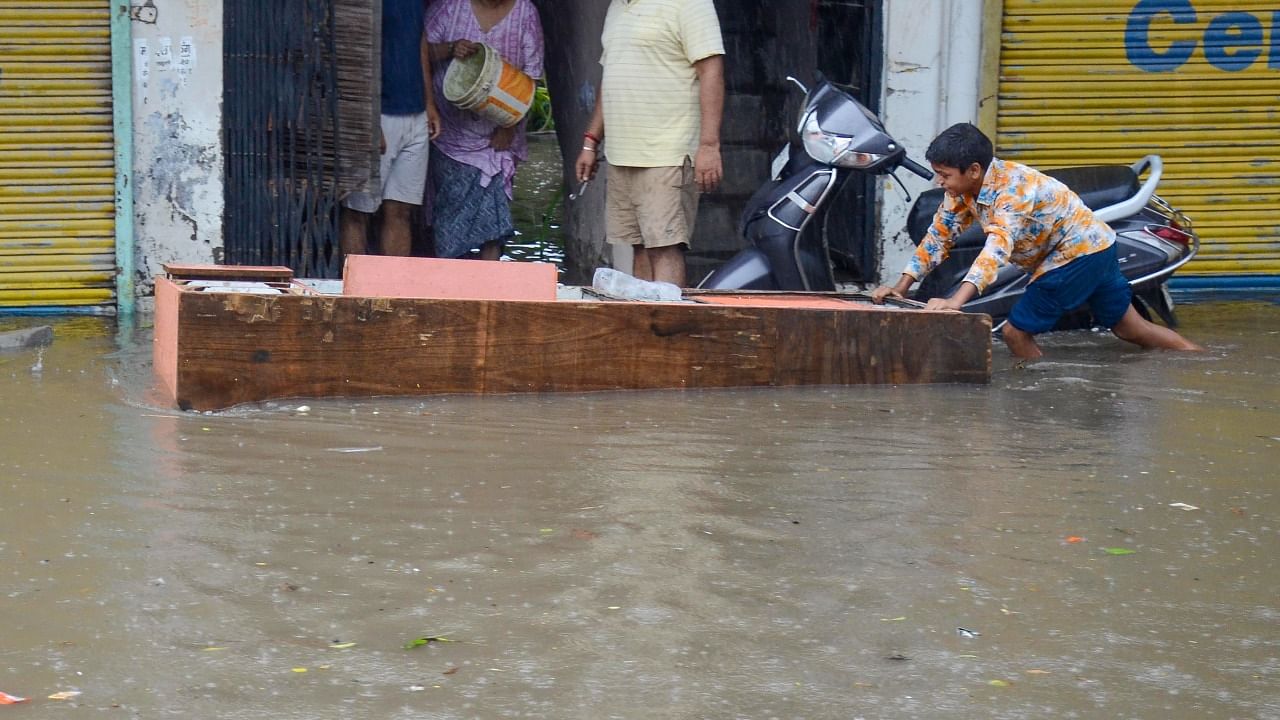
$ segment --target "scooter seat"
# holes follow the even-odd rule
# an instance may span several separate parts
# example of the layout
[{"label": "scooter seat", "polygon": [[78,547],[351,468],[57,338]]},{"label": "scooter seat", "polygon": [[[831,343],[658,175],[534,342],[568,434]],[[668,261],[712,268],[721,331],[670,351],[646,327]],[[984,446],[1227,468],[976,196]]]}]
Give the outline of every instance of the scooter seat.
[{"label": "scooter seat", "polygon": [[[913,243],[918,245],[928,231],[932,223],[937,209],[943,201],[945,191],[940,188],[934,188],[921,193],[909,211],[907,221],[908,234]],[[965,230],[953,239],[953,249],[957,250],[972,247],[981,248],[985,243],[985,233],[976,225]]]},{"label": "scooter seat", "polygon": [[1139,176],[1128,166],[1108,165],[1104,166],[1088,166],[1046,170],[1045,174],[1052,176],[1065,184],[1080,197],[1087,207],[1096,210],[1125,201],[1137,194],[1140,188]]}]

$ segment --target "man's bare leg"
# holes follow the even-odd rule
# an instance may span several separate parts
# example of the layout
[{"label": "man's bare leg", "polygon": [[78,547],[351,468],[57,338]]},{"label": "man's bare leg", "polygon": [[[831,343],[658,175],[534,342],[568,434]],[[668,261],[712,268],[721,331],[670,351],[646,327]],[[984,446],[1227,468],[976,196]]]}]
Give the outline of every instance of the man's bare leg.
[{"label": "man's bare leg", "polygon": [[1147,320],[1131,305],[1122,318],[1112,330],[1117,337],[1145,348],[1153,348],[1186,351],[1205,351],[1203,347],[1186,339],[1173,330],[1153,323]]},{"label": "man's bare leg", "polygon": [[659,282],[667,282],[683,288],[686,284],[686,266],[683,245],[676,245],[647,249],[646,253],[652,270],[652,280]]},{"label": "man's bare leg", "polygon": [[362,255],[368,253],[368,234],[370,214],[343,207],[340,213],[340,227],[339,238],[340,248],[344,256],[351,255]]},{"label": "man's bare leg", "polygon": [[640,280],[653,281],[653,267],[651,261],[650,251],[642,245],[632,245],[633,252],[632,275]]},{"label": "man's bare leg", "polygon": [[1015,357],[1022,359],[1037,359],[1042,357],[1043,353],[1036,342],[1032,334],[1021,330],[1006,322],[1001,332],[1006,345]]},{"label": "man's bare leg", "polygon": [[410,227],[410,222],[413,205],[404,202],[392,200],[385,200],[382,204],[383,218],[381,230],[381,245],[383,254],[391,256],[407,256],[411,254],[412,244],[412,237]]},{"label": "man's bare leg", "polygon": [[479,256],[481,260],[494,261],[499,261],[501,258],[504,242],[500,240],[485,242],[480,249]]}]

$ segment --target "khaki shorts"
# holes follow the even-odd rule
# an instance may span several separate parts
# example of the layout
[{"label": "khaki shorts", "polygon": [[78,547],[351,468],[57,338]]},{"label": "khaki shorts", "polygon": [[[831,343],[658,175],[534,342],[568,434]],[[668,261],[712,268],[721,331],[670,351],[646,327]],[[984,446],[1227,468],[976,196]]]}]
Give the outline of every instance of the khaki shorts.
[{"label": "khaki shorts", "polygon": [[429,137],[427,116],[424,112],[412,115],[381,115],[381,130],[387,146],[381,157],[380,171],[381,187],[363,192],[353,192],[345,198],[344,204],[351,209],[370,214],[378,210],[383,200],[393,200],[413,205],[422,205],[428,167]]},{"label": "khaki shorts", "polygon": [[606,205],[606,232],[609,243],[656,248],[690,243],[695,223],[699,198],[691,160],[687,158],[682,166],[658,167],[637,167],[609,166]]}]

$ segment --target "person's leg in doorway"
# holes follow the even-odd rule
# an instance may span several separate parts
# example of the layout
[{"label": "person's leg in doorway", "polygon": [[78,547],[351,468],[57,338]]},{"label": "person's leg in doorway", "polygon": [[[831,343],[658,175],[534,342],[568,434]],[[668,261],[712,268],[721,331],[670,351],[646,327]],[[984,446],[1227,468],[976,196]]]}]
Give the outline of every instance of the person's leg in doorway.
[{"label": "person's leg in doorway", "polygon": [[638,222],[644,245],[643,250],[637,248],[634,274],[641,279],[670,283],[682,288],[687,284],[685,260],[685,252],[691,241],[697,212],[698,192],[690,162],[687,158],[684,166],[645,168],[638,174],[635,189]]},{"label": "person's leg in doorway", "polygon": [[680,244],[654,248],[648,248],[646,252],[652,275],[651,280],[658,282],[667,282],[683,288],[686,284],[686,272],[684,246]]},{"label": "person's leg in doorway", "polygon": [[383,155],[382,176],[383,183],[382,224],[380,235],[382,254],[393,256],[410,256],[412,249],[412,235],[411,224],[414,211],[422,201],[429,164],[429,131],[426,113],[413,115],[383,116],[383,126],[387,147]]},{"label": "person's leg in doorway", "polygon": [[650,254],[646,248],[642,245],[633,245],[632,275],[640,280],[652,281],[654,277]]},{"label": "person's leg in doorway", "polygon": [[382,254],[392,256],[407,256],[411,253],[412,241],[410,223],[412,212],[415,206],[398,200],[385,200],[382,205],[383,216],[380,237]]},{"label": "person's leg in doorway", "polygon": [[343,206],[340,213],[339,243],[343,256],[368,254],[368,237],[371,214]]},{"label": "person's leg in doorway", "polygon": [[481,260],[494,261],[500,261],[505,242],[501,240],[496,240],[483,243],[479,252],[479,257]]}]

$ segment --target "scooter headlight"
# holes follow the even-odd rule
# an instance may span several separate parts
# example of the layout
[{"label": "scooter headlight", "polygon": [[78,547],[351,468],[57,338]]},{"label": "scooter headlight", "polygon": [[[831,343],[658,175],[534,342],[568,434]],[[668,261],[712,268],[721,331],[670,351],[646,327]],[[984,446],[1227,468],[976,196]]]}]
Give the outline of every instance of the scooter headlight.
[{"label": "scooter headlight", "polygon": [[843,168],[860,169],[868,168],[883,160],[884,156],[879,154],[853,151],[853,138],[828,134],[820,127],[815,113],[811,112],[801,121],[800,132],[806,152],[815,160],[825,164]]}]

